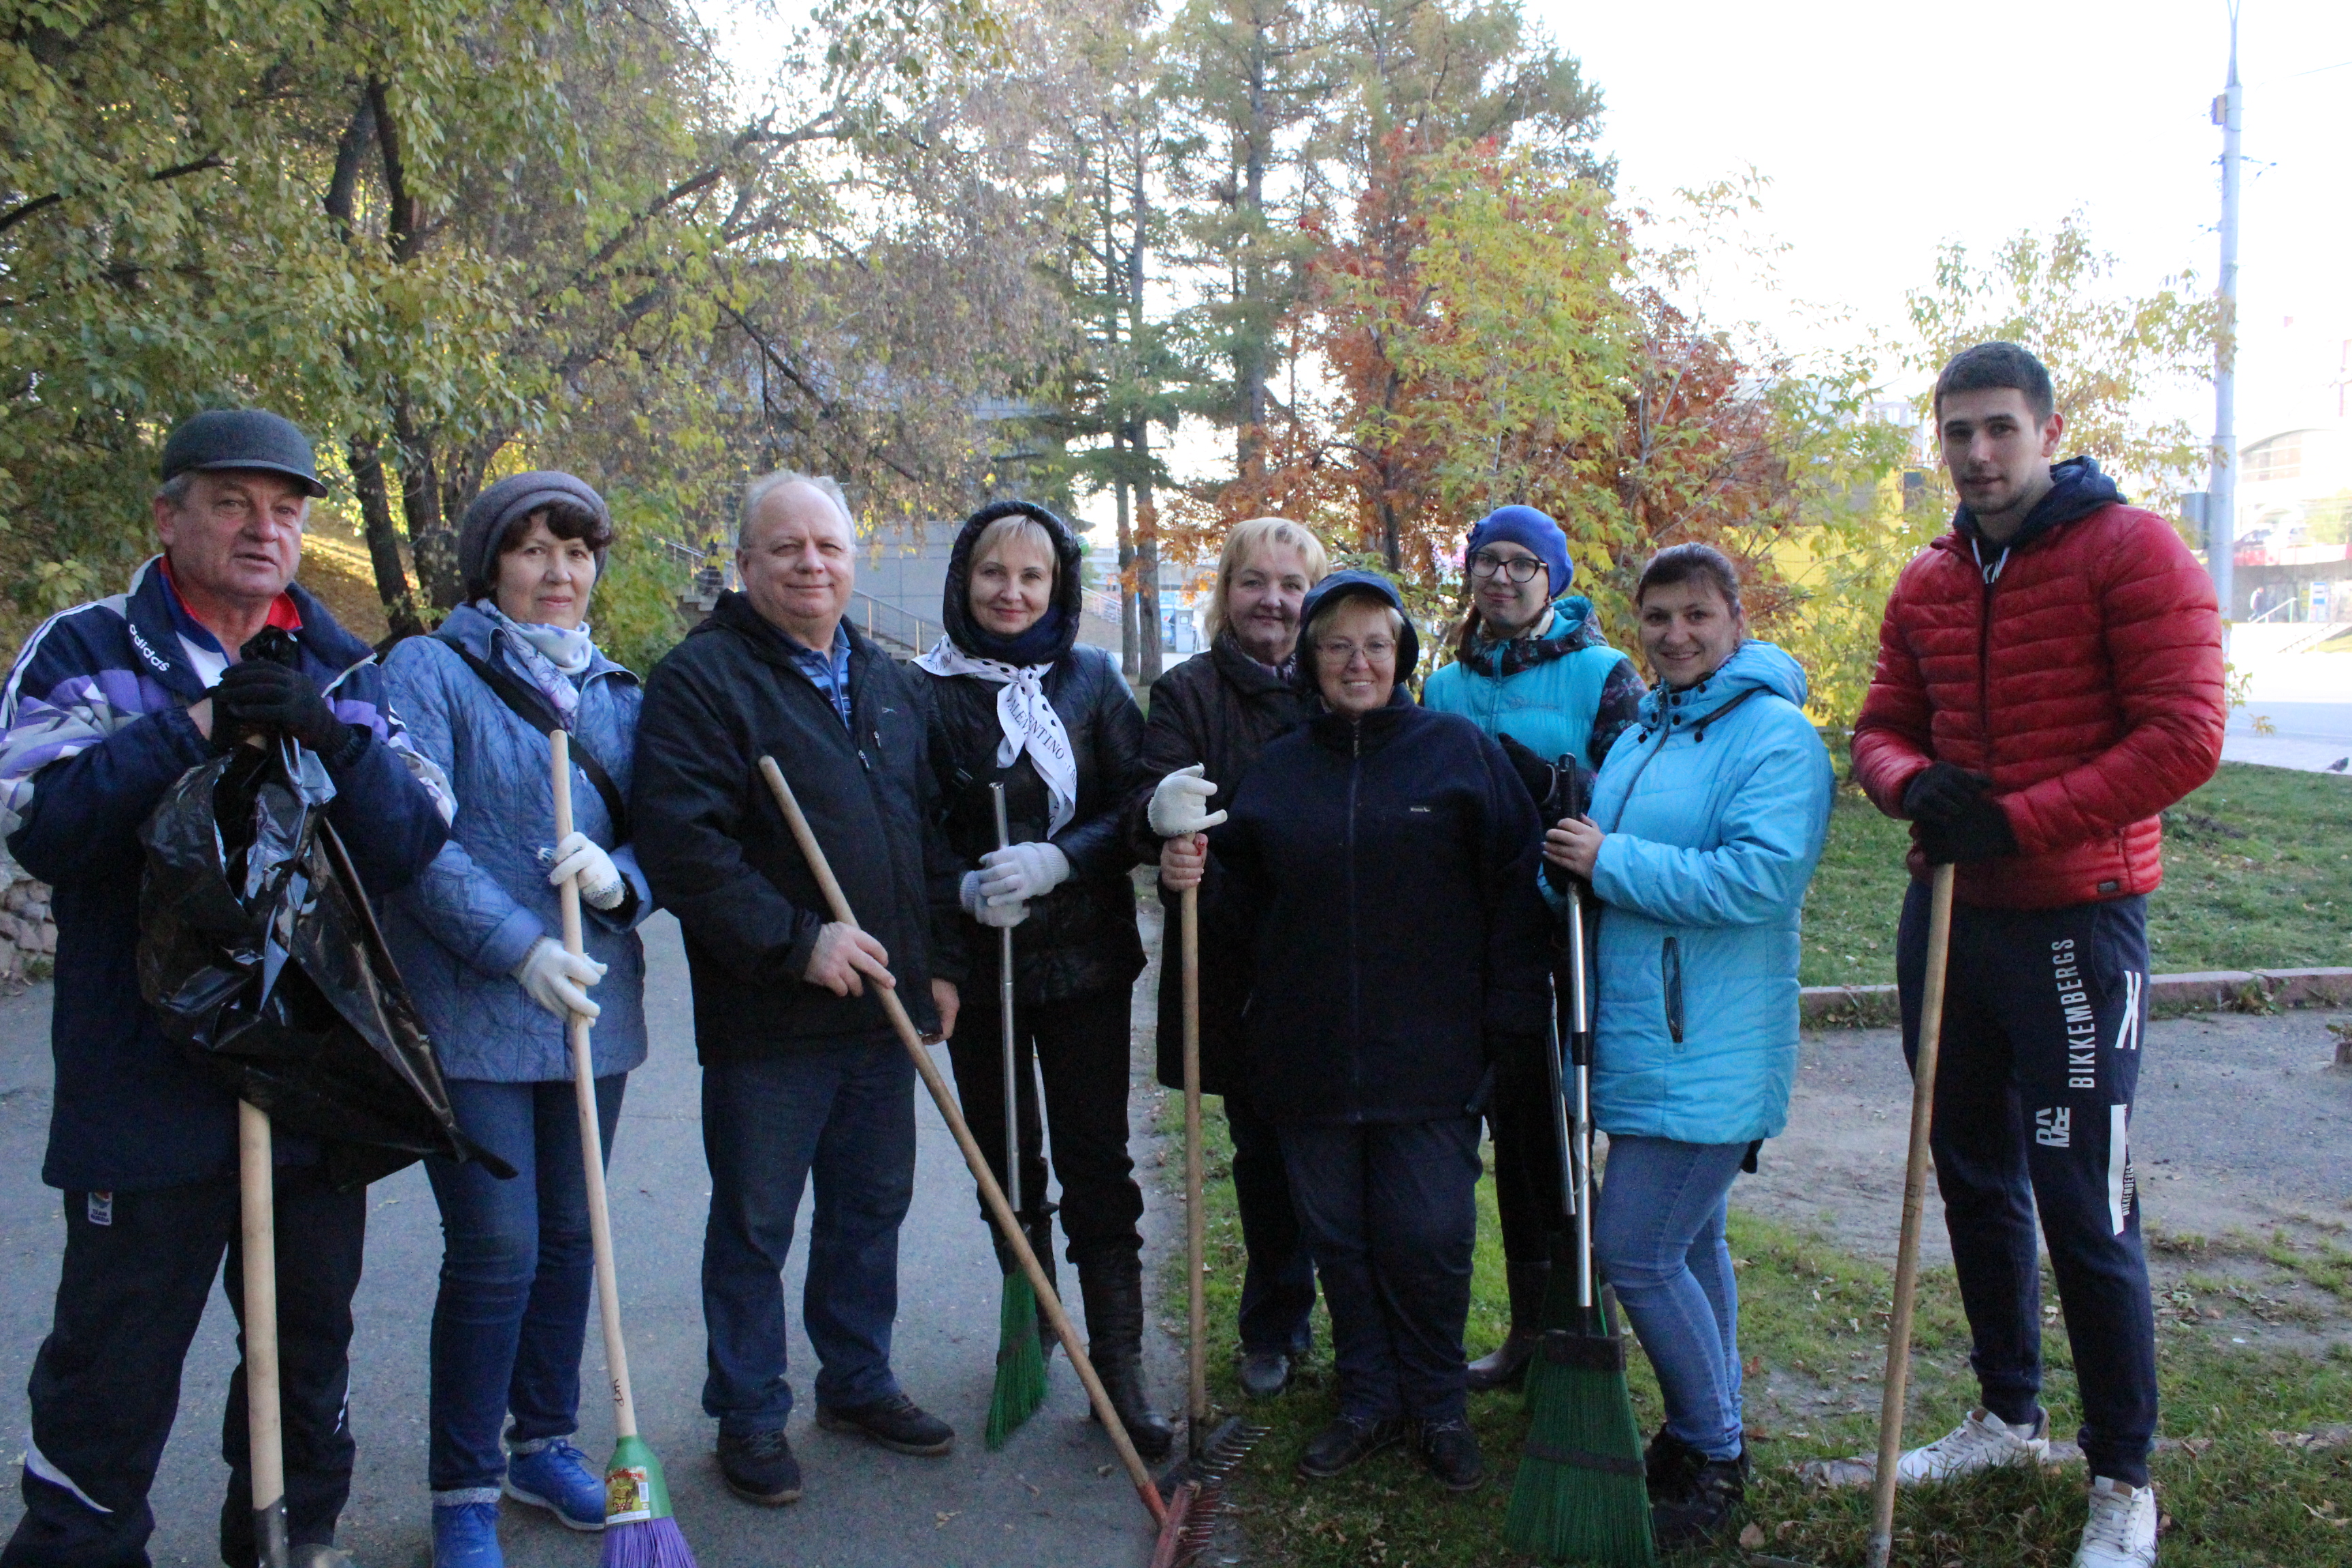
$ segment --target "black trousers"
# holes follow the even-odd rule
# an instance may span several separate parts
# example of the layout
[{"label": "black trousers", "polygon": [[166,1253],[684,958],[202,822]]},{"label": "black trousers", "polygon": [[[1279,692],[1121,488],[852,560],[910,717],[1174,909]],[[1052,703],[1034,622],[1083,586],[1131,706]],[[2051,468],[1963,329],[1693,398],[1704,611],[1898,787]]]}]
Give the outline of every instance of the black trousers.
[{"label": "black trousers", "polygon": [[[1955,907],[1931,1143],[1984,1405],[2008,1422],[2031,1418],[2042,1384],[2040,1281],[2035,1235],[2037,1213],[2063,1310],[2084,1413],[2079,1439],[2091,1474],[2143,1485],[2158,1410],[2153,1312],[2127,1138],[2147,1005],[2144,898],[2036,911]],[[1897,963],[1906,1059],[1915,1056],[1924,981],[1928,886],[1912,883],[1899,926]]]},{"label": "black trousers", "polygon": [[1494,1148],[1496,1195],[1506,1260],[1514,1264],[1542,1264],[1550,1258],[1549,1235],[1568,1224],[1562,1206],[1560,1165],[1549,1070],[1534,1050],[1514,1050],[1497,1061],[1496,1080],[1486,1115]]},{"label": "black trousers", "polygon": [[[1123,988],[1063,1001],[1015,1005],[1015,1078],[1024,1215],[1047,1215],[1045,1132],[1037,1104],[1036,1078],[1043,1076],[1045,1115],[1050,1118],[1052,1166],[1061,1186],[1060,1214],[1070,1261],[1085,1268],[1090,1261],[1140,1255],[1143,1201],[1129,1152],[1129,990]],[[967,998],[950,1042],[959,1100],[977,1142],[1000,1184],[1006,1180],[1001,1016],[995,992]]]},{"label": "black trousers", "polygon": [[1244,1279],[1238,1311],[1238,1335],[1244,1352],[1304,1356],[1312,1350],[1311,1313],[1317,1294],[1313,1258],[1303,1235],[1282,1150],[1278,1126],[1260,1114],[1244,1093],[1223,1099],[1233,1147],[1232,1170],[1245,1257]]},{"label": "black trousers", "polygon": [[[226,1298],[243,1324],[239,1189],[234,1177],[147,1192],[64,1194],[67,1239],[51,1331],[39,1350],[28,1384],[32,1434],[22,1484],[26,1512],[0,1556],[0,1568],[145,1568],[154,1520],[147,1499],[179,1405],[183,1363],[225,1259]],[[331,1544],[350,1488],[355,1448],[346,1417],[352,1299],[362,1275],[367,1193],[334,1191],[316,1165],[277,1171],[275,1222],[280,1376],[289,1542]],[[221,1517],[221,1556],[233,1568],[255,1563],[245,1373],[242,1360],[228,1384],[221,1450],[231,1474]]]}]

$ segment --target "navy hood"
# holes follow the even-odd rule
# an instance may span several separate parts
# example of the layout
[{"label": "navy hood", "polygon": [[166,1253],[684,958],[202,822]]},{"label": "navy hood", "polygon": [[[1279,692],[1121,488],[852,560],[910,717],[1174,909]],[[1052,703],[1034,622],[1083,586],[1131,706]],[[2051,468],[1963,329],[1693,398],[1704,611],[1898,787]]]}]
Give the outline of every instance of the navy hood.
[{"label": "navy hood", "polygon": [[2053,487],[2032,508],[2016,535],[2004,544],[1997,544],[1982,533],[1972,512],[1964,504],[1955,510],[1954,531],[1975,550],[1980,562],[1990,553],[2023,549],[2061,526],[2126,500],[2113,479],[2104,474],[2093,457],[2078,456],[2051,466]]},{"label": "navy hood", "polygon": [[[1077,537],[1064,520],[1043,505],[1019,500],[999,500],[982,507],[967,519],[951,550],[942,593],[941,623],[949,637],[968,655],[1023,666],[1054,663],[1068,651],[1076,640],[1083,606],[1083,554]],[[1016,638],[1004,638],[984,630],[971,616],[969,594],[972,553],[981,534],[994,521],[1017,515],[1041,524],[1053,541],[1057,563],[1053,598],[1041,620]]]},{"label": "navy hood", "polygon": [[1308,634],[1320,609],[1346,598],[1360,596],[1375,598],[1397,611],[1402,622],[1397,654],[1396,680],[1400,689],[1407,685],[1417,668],[1420,652],[1417,633],[1396,586],[1387,577],[1373,572],[1351,569],[1328,574],[1308,591],[1303,601],[1300,616],[1300,653],[1293,680],[1310,700],[1320,701],[1319,689],[1315,679]]}]

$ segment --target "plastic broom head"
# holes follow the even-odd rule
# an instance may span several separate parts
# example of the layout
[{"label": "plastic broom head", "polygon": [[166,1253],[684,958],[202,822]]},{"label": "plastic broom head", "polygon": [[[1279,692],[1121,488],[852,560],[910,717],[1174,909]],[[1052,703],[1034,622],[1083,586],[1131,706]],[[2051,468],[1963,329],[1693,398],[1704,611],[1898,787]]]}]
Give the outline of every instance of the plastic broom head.
[{"label": "plastic broom head", "polygon": [[995,1381],[984,1434],[985,1447],[996,1451],[1043,1404],[1047,1388],[1044,1353],[1037,1332],[1037,1299],[1027,1274],[1017,1268],[1006,1276],[1003,1294]]},{"label": "plastic broom head", "polygon": [[606,1474],[607,1512],[602,1555],[603,1568],[696,1568],[696,1560],[672,1514],[666,1479],[658,1458],[641,1438],[633,1435],[620,1438]]},{"label": "plastic broom head", "polygon": [[1646,1568],[1656,1562],[1641,1445],[1625,1378],[1623,1346],[1596,1311],[1580,1331],[1547,1331],[1530,1370],[1530,1428],[1506,1521],[1506,1537],[1515,1547],[1547,1562],[1596,1564],[1603,1568]]}]

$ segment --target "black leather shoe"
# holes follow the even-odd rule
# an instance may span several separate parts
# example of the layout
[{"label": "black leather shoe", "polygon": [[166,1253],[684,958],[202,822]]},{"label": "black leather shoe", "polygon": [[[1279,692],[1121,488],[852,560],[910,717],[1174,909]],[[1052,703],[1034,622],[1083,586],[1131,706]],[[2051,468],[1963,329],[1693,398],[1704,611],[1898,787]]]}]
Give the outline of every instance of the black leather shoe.
[{"label": "black leather shoe", "polygon": [[921,1410],[903,1393],[882,1399],[854,1406],[828,1407],[819,1405],[816,1418],[818,1426],[827,1431],[865,1436],[887,1449],[917,1457],[940,1457],[951,1452],[954,1440],[953,1429],[943,1421]]},{"label": "black leather shoe", "polygon": [[1336,1476],[1372,1455],[1397,1443],[1404,1434],[1404,1423],[1397,1418],[1369,1423],[1341,1416],[1311,1439],[1297,1464],[1297,1472],[1302,1479],[1319,1479]]},{"label": "black leather shoe", "polygon": [[721,1432],[717,1442],[717,1458],[728,1489],[746,1501],[767,1506],[781,1506],[797,1501],[802,1494],[802,1472],[782,1428],[738,1436]]},{"label": "black leather shoe", "polygon": [[1471,1393],[1522,1387],[1528,1365],[1540,1342],[1542,1312],[1550,1273],[1549,1262],[1507,1263],[1506,1274],[1512,1323],[1504,1342],[1496,1351],[1467,1364],[1465,1384]]},{"label": "black leather shoe", "polygon": [[1749,1462],[1745,1449],[1738,1458],[1727,1460],[1703,1459],[1696,1470],[1689,1473],[1686,1488],[1679,1494],[1663,1500],[1653,1495],[1653,1533],[1659,1550],[1666,1552],[1702,1543],[1723,1531],[1743,1500]]},{"label": "black leather shoe", "polygon": [[1245,1394],[1253,1399],[1270,1399],[1280,1395],[1287,1389],[1294,1365],[1290,1356],[1281,1352],[1244,1352],[1240,1358],[1238,1372],[1239,1380]]},{"label": "black leather shoe", "polygon": [[1685,1496],[1695,1477],[1706,1462],[1706,1457],[1661,1426],[1644,1451],[1644,1474],[1647,1491],[1653,1502]]},{"label": "black leather shoe", "polygon": [[1418,1423],[1414,1445],[1423,1462],[1450,1492],[1465,1492],[1478,1488],[1486,1479],[1486,1468],[1475,1436],[1465,1421],[1456,1418]]}]

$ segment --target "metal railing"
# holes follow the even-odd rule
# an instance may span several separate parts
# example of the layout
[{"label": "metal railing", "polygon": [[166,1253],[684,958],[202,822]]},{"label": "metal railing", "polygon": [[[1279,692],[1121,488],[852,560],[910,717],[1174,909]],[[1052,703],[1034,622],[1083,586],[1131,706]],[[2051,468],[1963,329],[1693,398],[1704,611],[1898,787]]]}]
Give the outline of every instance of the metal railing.
[{"label": "metal railing", "polygon": [[938,637],[940,626],[863,592],[853,590],[846,619],[871,640],[903,651],[910,657],[927,653]]}]

